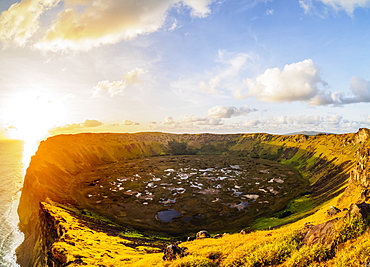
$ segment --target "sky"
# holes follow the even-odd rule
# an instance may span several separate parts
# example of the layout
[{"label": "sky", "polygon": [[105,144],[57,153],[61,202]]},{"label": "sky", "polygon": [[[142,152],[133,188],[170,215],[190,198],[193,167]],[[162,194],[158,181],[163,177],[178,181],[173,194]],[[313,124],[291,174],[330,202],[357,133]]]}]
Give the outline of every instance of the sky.
[{"label": "sky", "polygon": [[370,0],[118,0],[0,0],[0,138],[38,139],[49,135],[85,132],[131,132],[154,131],[181,133],[247,133],[262,132],[280,134],[302,131],[313,131],[337,133],[355,132],[362,127],[370,127],[370,68]]}]

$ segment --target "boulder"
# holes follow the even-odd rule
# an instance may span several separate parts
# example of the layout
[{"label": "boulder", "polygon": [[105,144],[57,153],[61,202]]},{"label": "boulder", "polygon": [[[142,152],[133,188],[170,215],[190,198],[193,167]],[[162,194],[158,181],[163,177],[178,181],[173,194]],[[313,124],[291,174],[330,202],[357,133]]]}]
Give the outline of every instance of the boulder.
[{"label": "boulder", "polygon": [[324,223],[318,224],[319,225],[306,224],[304,228],[301,233],[303,238],[303,243],[307,245],[321,244],[326,245],[330,250],[335,244],[335,240],[336,232],[335,225],[338,220],[339,219],[335,218]]},{"label": "boulder", "polygon": [[195,237],[187,237],[186,241],[191,241],[195,240]]},{"label": "boulder", "polygon": [[189,254],[186,252],[187,248],[182,248],[174,244],[170,244],[172,245],[168,245],[164,250],[164,253],[163,260],[168,261],[174,260],[178,258],[184,257],[185,256]]},{"label": "boulder", "polygon": [[244,229],[240,231],[240,234],[248,234],[252,232],[252,230],[250,229]]},{"label": "boulder", "polygon": [[215,239],[222,238],[224,236],[221,234],[216,234],[214,237]]},{"label": "boulder", "polygon": [[204,230],[199,231],[196,235],[196,239],[200,239],[209,238],[211,237],[208,231]]},{"label": "boulder", "polygon": [[332,206],[327,210],[327,214],[330,216],[333,216],[341,212],[341,210],[333,206]]}]

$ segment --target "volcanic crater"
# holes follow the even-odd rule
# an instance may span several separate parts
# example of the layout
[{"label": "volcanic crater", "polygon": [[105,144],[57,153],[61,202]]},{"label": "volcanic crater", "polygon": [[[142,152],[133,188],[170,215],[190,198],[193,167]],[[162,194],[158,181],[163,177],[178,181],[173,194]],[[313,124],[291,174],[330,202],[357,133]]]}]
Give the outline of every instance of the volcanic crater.
[{"label": "volcanic crater", "polygon": [[214,155],[180,155],[178,156],[160,156],[138,159],[124,160],[100,166],[85,172],[78,174],[71,188],[76,201],[86,209],[91,210],[108,218],[117,223],[143,230],[152,230],[169,233],[183,234],[205,228],[215,231],[238,230],[253,222],[258,217],[271,215],[286,207],[288,202],[306,190],[308,184],[294,168],[272,161],[245,157]]}]

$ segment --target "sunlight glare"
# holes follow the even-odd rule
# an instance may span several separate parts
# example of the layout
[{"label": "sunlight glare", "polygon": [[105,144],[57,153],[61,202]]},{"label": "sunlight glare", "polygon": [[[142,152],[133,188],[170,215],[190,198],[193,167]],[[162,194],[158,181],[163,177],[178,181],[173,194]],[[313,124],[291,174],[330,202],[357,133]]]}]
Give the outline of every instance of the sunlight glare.
[{"label": "sunlight glare", "polygon": [[43,95],[31,94],[23,94],[21,95],[15,95],[6,103],[5,112],[6,122],[8,126],[8,137],[14,139],[19,139],[25,141],[28,153],[30,153],[31,146],[33,150],[39,141],[47,137],[49,130],[56,125],[63,124],[64,120],[65,110],[61,101],[51,100],[52,98]]}]

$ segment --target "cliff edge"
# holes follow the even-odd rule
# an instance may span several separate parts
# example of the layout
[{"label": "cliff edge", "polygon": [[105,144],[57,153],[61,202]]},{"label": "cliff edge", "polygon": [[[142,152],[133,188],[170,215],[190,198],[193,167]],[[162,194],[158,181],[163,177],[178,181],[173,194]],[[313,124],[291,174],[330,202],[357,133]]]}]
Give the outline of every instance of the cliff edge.
[{"label": "cliff edge", "polygon": [[[282,136],[265,134],[235,134],[231,135],[203,134],[178,134],[155,133],[121,134],[91,134],[63,135],[52,137],[41,143],[36,154],[32,159],[26,175],[18,212],[20,219],[19,229],[25,234],[25,239],[17,251],[19,266],[46,266],[48,262],[50,244],[45,238],[45,220],[39,203],[57,203],[76,206],[81,205],[71,193],[70,189],[74,179],[78,179],[78,174],[106,164],[130,159],[141,158],[177,153],[238,155],[242,157],[263,158],[289,165],[297,169],[310,183],[308,190],[316,206],[338,197],[338,205],[340,209],[348,208],[349,204],[359,201],[365,201],[370,197],[369,188],[370,182],[368,161],[370,144],[370,129],[361,129],[355,134],[305,136],[303,135]],[[351,188],[350,194],[345,192],[346,188]]]}]

